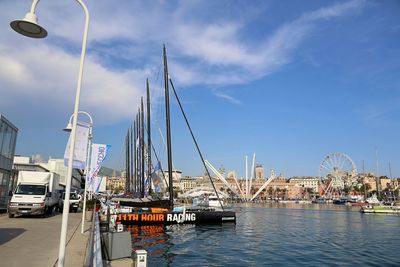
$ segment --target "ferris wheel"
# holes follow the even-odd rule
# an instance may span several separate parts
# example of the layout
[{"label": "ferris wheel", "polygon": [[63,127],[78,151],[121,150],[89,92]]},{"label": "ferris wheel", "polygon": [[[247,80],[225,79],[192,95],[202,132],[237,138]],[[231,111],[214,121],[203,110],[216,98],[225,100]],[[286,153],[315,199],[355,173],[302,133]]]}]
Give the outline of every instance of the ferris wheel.
[{"label": "ferris wheel", "polygon": [[325,191],[325,195],[333,192],[334,191],[342,191],[346,188],[352,187],[357,181],[357,171],[356,166],[352,159],[347,155],[343,153],[332,153],[325,157],[321,163],[319,167],[319,176],[321,181],[324,181],[327,185]]}]

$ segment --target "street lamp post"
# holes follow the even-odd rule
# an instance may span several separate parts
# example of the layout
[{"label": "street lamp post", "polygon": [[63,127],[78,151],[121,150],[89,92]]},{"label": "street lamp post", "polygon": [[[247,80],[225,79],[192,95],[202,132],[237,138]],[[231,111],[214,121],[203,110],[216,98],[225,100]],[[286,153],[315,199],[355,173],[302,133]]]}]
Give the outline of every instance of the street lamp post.
[{"label": "street lamp post", "polygon": [[[69,203],[72,174],[72,167],[76,136],[77,119],[78,115],[80,95],[82,81],[84,62],[85,57],[89,22],[89,13],[85,4],[80,0],[76,0],[81,6],[85,14],[85,22],[81,53],[80,62],[80,67],[78,77],[75,100],[71,137],[71,143],[66,181],[65,203]],[[37,24],[37,18],[35,14],[36,5],[40,0],[33,0],[30,12],[26,14],[24,19],[20,20],[16,20],[10,23],[10,26],[17,32],[28,37],[37,38],[43,38],[47,36],[47,31],[42,27]],[[64,266],[65,261],[66,241],[69,210],[70,209],[63,209],[62,221],[60,239],[58,261],[58,266]]]},{"label": "street lamp post", "polygon": [[[89,126],[88,145],[85,170],[85,181],[84,196],[82,213],[81,228],[81,234],[85,233],[84,232],[84,225],[85,215],[86,205],[87,193],[88,175],[90,171],[90,165],[91,147],[93,135],[92,132],[93,126],[93,122],[92,118],[89,113],[88,113],[84,111],[78,111],[79,114],[83,114],[87,116],[88,116],[90,122]],[[71,132],[72,128],[72,124],[73,114],[72,114],[69,120],[67,127],[63,129],[63,130],[67,132]]]}]

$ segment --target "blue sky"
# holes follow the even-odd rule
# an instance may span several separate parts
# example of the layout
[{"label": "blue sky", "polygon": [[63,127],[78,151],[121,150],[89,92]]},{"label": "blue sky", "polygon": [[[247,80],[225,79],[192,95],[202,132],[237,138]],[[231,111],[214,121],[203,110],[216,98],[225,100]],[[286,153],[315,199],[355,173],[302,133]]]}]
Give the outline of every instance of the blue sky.
[{"label": "blue sky", "polygon": [[[223,1],[98,1],[86,1],[91,17],[88,48],[85,66],[80,109],[92,114],[94,121],[94,142],[111,144],[112,148],[106,166],[121,169],[124,164],[123,144],[126,132],[137,110],[140,99],[145,93],[145,80],[149,78],[152,97],[153,135],[155,145],[163,160],[165,155],[159,132],[164,132],[162,64],[162,44],[167,46],[170,73],[204,155],[218,169],[221,165],[243,177],[245,165],[244,157],[256,153],[258,163],[288,177],[296,175],[318,175],[318,168],[324,157],[333,152],[341,152],[350,156],[361,171],[363,160],[366,171],[376,172],[378,159],[378,174],[389,175],[389,161],[393,176],[400,176],[399,118],[400,114],[400,3],[396,1]],[[73,109],[83,27],[83,12],[75,1],[41,0],[36,8],[39,21],[50,34],[40,41],[15,34],[8,25],[11,20],[21,18],[30,9],[31,1],[2,0],[0,4],[0,111],[19,128],[17,151],[20,155],[62,158],[68,136],[61,130],[66,124]],[[176,101],[171,101],[174,166],[188,175],[200,175],[204,171],[178,109]]]}]

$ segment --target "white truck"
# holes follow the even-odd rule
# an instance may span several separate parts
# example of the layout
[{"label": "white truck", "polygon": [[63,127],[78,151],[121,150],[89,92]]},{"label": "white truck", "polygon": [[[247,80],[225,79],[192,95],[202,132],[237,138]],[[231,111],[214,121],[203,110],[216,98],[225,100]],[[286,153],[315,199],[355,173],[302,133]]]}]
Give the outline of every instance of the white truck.
[{"label": "white truck", "polygon": [[9,218],[13,218],[16,215],[40,215],[43,217],[47,214],[51,214],[54,208],[57,206],[59,197],[59,182],[60,178],[58,174],[52,172],[30,171],[19,171],[18,177],[17,186],[8,205],[8,212]]}]

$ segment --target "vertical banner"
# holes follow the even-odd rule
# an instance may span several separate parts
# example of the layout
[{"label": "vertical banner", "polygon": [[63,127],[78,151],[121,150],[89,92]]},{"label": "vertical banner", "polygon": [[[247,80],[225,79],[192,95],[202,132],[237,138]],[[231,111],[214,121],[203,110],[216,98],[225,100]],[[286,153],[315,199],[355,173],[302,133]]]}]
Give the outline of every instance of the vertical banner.
[{"label": "vertical banner", "polygon": [[[77,122],[75,145],[73,157],[73,168],[80,169],[85,169],[87,156],[87,152],[89,132],[89,125],[79,122]],[[71,134],[70,134],[64,155],[64,165],[68,167],[71,139]]]},{"label": "vertical banner", "polygon": [[102,176],[98,176],[97,181],[97,187],[95,184],[94,189],[95,189],[94,191],[95,193],[102,192],[106,192],[106,178]]},{"label": "vertical banner", "polygon": [[161,168],[161,164],[162,163],[158,162],[154,169],[154,170],[152,174],[152,181],[154,192],[158,193],[163,191],[163,184],[162,179],[160,176]]},{"label": "vertical banner", "polygon": [[88,184],[88,191],[93,193],[97,191],[101,182],[101,179],[97,176],[102,164],[105,159],[108,152],[111,146],[110,145],[102,144],[92,144],[92,150],[90,164],[90,169],[89,176],[87,180]]}]

